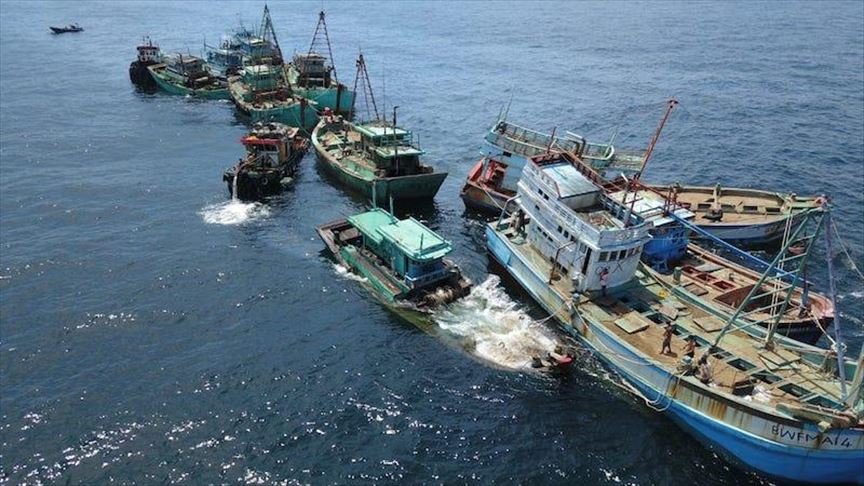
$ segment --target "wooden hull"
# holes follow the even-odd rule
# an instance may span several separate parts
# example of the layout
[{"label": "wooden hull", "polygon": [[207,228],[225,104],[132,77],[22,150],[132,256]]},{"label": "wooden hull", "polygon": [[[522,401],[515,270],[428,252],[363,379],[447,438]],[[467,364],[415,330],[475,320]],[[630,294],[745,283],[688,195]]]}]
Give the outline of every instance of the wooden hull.
[{"label": "wooden hull", "polygon": [[236,79],[229,79],[229,95],[240,112],[250,117],[253,123],[278,122],[289,126],[303,129],[306,133],[310,133],[318,123],[319,118],[314,105],[303,101],[292,100],[284,102],[275,101],[270,103],[256,105],[246,101],[243,97],[242,83]]},{"label": "wooden hull", "polygon": [[[695,245],[691,244],[688,248],[687,258],[675,264],[684,268],[681,283],[675,284],[673,276],[655,271],[646,265],[642,266],[643,270],[673,292],[676,296],[713,314],[726,321],[736,312],[735,304],[746,296],[752,286],[760,278],[757,273],[736,264],[717,255],[711,254]],[[802,304],[802,294],[799,289],[793,295],[789,305],[790,310],[778,322],[776,332],[780,335],[809,344],[815,344],[833,322],[834,310],[828,298],[811,290],[808,297],[810,312],[799,314]],[[728,287],[728,290],[718,295],[713,292],[715,286]],[[712,267],[710,272],[700,271],[696,269],[704,264]],[[766,324],[760,325],[767,331]],[[736,287],[729,287],[733,281]]]},{"label": "wooden hull", "polygon": [[320,124],[312,133],[312,142],[316,152],[317,159],[325,170],[351,191],[362,194],[372,199],[374,194],[376,204],[386,208],[391,198],[395,201],[406,200],[430,200],[434,198],[448,173],[440,172],[392,177],[377,178],[363,174],[354,173],[339,163],[335,156],[321,145],[318,136],[321,126]]}]

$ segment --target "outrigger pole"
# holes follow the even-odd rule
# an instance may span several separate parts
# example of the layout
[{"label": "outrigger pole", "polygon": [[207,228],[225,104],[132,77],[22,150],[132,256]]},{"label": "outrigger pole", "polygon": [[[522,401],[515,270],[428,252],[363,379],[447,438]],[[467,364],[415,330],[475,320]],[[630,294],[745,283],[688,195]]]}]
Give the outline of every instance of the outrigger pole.
[{"label": "outrigger pole", "polygon": [[379,115],[372,88],[365,62],[362,52],[360,52],[357,59],[356,64],[357,69],[355,77],[353,91],[355,95],[352,99],[352,104],[348,119],[352,119],[355,113],[355,103],[356,105],[358,83],[362,83],[362,87],[367,118],[371,115],[370,109],[370,105],[375,114],[375,120],[379,119]]}]

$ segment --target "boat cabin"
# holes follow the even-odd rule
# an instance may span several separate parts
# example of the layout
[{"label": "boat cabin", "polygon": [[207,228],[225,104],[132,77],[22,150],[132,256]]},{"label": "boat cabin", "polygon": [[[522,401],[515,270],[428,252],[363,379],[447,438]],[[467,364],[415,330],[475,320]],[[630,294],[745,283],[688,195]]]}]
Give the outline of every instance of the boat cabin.
[{"label": "boat cabin", "polygon": [[452,245],[447,241],[412,217],[401,221],[383,209],[376,208],[370,211],[349,217],[347,221],[359,231],[363,240],[363,246],[384,262],[389,269],[411,289],[418,289],[441,281],[449,277],[453,270],[444,263],[444,257],[452,251]]},{"label": "boat cabin", "polygon": [[251,92],[267,91],[271,91],[279,88],[282,78],[282,73],[280,67],[263,64],[258,65],[248,66],[243,68],[241,75],[242,80],[249,88]]},{"label": "boat cabin", "polygon": [[298,81],[300,86],[316,88],[325,88],[330,86],[332,68],[326,64],[327,58],[320,54],[313,52],[306,54],[295,54],[293,61],[299,75]]},{"label": "boat cabin", "polygon": [[150,39],[146,37],[144,44],[137,46],[138,55],[137,58],[140,63],[147,65],[154,64],[160,62],[160,48],[154,45]]},{"label": "boat cabin", "polygon": [[512,214],[518,228],[525,225],[517,223],[520,218],[528,217],[526,237],[533,247],[553,264],[554,269],[571,280],[573,290],[579,292],[611,288],[629,282],[635,274],[644,244],[650,239],[649,230],[652,225],[642,222],[628,225],[614,214],[617,207],[608,197],[565,158],[552,154],[531,159],[523,172],[518,187],[521,211]]},{"label": "boat cabin", "polygon": [[[609,194],[609,198],[617,204],[610,205],[610,209],[616,216],[627,224],[640,224],[646,222],[651,225],[651,240],[644,245],[641,260],[656,270],[665,273],[671,270],[675,263],[683,258],[687,250],[690,230],[681,224],[679,220],[693,221],[695,217],[694,213],[680,206],[671,204],[662,196],[648,189],[640,189],[634,192],[626,191],[620,191]],[[669,216],[670,210],[675,217]]]},{"label": "boat cabin", "polygon": [[392,177],[413,174],[424,171],[419,157],[425,153],[413,141],[413,135],[410,131],[380,123],[373,124],[356,125],[356,129],[361,137],[360,143],[363,151],[368,154],[375,167],[386,171],[385,177]]},{"label": "boat cabin", "polygon": [[255,125],[249,135],[241,138],[241,142],[247,151],[246,161],[253,161],[256,166],[277,167],[287,162],[295,150],[294,140],[300,129],[279,124],[270,123],[265,125],[260,123]]}]

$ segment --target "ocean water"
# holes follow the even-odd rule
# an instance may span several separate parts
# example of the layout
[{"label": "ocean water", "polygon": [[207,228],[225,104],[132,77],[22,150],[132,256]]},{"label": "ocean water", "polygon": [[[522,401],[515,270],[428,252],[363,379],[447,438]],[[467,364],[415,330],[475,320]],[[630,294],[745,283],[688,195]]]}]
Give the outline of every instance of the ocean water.
[{"label": "ocean water", "polygon": [[[548,3],[326,2],[338,79],[353,82],[353,59],[362,48],[381,104],[398,105],[400,122],[416,130],[430,162],[450,174],[433,204],[396,209],[420,218],[455,244],[454,257],[479,287],[468,300],[438,316],[435,327],[420,330],[390,314],[327,257],[314,226],[365,209],[365,202],[330,183],[308,154],[292,189],[262,205],[231,203],[220,173],[240,156],[244,122],[228,102],[207,102],[136,91],[126,73],[142,35],[151,35],[166,51],[196,52],[239,22],[256,27],[263,3],[152,2],[0,2],[0,484],[191,483],[491,483],[566,484],[763,483],[769,480],[730,464],[616,386],[595,360],[580,351],[573,375],[559,379],[526,371],[527,356],[564,340],[553,328],[534,322],[545,316],[522,293],[489,273],[481,221],[465,211],[457,191],[480,150],[482,135],[510,99],[510,120],[542,129],[570,130],[604,141],[617,128],[619,146],[645,146],[670,95],[680,100],[645,176],[650,180],[753,187],[832,196],[842,238],[860,268],[864,268],[864,8],[862,2]],[[307,50],[321,2],[270,4],[280,44],[287,53]],[[849,261],[837,258],[842,329],[855,353],[864,341],[864,290]],[[81,34],[50,35],[47,27],[77,21],[87,29]],[[824,285],[824,270],[812,277]]]}]

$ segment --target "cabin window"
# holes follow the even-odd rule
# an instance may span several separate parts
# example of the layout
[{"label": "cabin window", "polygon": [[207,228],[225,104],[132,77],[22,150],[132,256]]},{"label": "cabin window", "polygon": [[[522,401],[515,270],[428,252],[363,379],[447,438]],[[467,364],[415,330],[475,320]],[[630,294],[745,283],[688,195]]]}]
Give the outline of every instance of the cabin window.
[{"label": "cabin window", "polygon": [[570,239],[572,242],[572,237],[571,239],[569,232],[566,230],[565,229],[564,234],[565,238]]},{"label": "cabin window", "polygon": [[563,231],[562,225],[561,227],[560,224],[557,228],[557,231],[560,233],[564,232]]},{"label": "cabin window", "polygon": [[535,209],[539,211],[539,205],[535,204]]},{"label": "cabin window", "polygon": [[744,211],[752,212],[756,212],[758,211],[758,207],[756,206],[750,206],[746,205],[744,206],[743,207]]},{"label": "cabin window", "polygon": [[599,261],[603,262],[608,260],[608,252],[601,252],[600,254]]},{"label": "cabin window", "polygon": [[544,194],[543,195],[543,196],[545,200],[549,200],[549,199],[548,195]]},{"label": "cabin window", "polygon": [[621,250],[618,255],[618,259],[623,259],[627,257],[627,250]]},{"label": "cabin window", "polygon": [[775,214],[779,214],[780,212],[780,208],[772,207],[767,207],[766,210],[768,213]]}]

